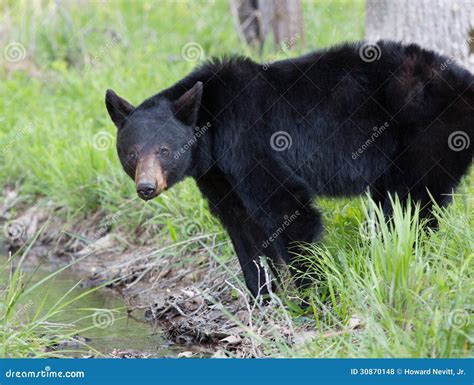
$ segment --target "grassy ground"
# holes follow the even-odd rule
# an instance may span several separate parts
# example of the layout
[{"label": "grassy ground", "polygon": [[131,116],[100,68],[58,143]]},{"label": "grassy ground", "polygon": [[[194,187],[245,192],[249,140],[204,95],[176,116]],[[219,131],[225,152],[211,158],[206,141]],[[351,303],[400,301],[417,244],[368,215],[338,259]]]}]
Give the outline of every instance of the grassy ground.
[{"label": "grassy ground", "polygon": [[[234,30],[226,1],[173,1],[117,2],[99,1],[56,2],[19,0],[0,2],[1,22],[0,41],[4,54],[0,63],[0,96],[3,104],[0,114],[0,181],[2,185],[19,183],[24,203],[37,204],[48,200],[61,207],[65,217],[86,217],[99,210],[115,218],[113,226],[120,227],[132,242],[140,243],[136,228],[142,236],[152,236],[174,242],[187,239],[190,232],[213,233],[222,231],[219,224],[212,218],[192,181],[186,181],[147,205],[135,198],[134,186],[120,167],[114,148],[115,129],[107,115],[103,102],[105,89],[112,88],[135,103],[172,84],[190,71],[198,62],[183,60],[182,51],[187,43],[196,42],[201,46],[204,58],[225,53],[247,54],[258,60],[275,60],[339,42],[363,38],[364,1],[304,1],[306,31],[305,44],[291,52],[266,46],[262,58],[241,45]],[[376,236],[368,236],[359,225],[367,216],[363,201],[324,200],[317,203],[323,208],[327,230],[322,246],[314,247],[313,267],[329,278],[319,288],[313,311],[319,326],[320,337],[297,348],[281,343],[268,347],[268,354],[291,356],[419,356],[442,357],[471,355],[472,342],[472,260],[474,247],[474,176],[473,172],[458,189],[454,203],[442,217],[440,231],[429,235],[419,229],[415,218],[399,212],[394,229],[383,228]],[[347,323],[352,316],[364,321],[357,333],[325,333]],[[223,258],[231,257],[232,249],[218,250]],[[142,230],[152,226],[154,231]]]}]

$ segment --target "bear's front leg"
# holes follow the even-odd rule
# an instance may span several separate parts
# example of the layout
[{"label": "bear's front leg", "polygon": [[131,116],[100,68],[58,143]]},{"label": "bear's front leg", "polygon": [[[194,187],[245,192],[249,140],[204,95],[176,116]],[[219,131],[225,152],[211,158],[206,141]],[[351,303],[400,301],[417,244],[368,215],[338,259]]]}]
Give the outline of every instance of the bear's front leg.
[{"label": "bear's front leg", "polygon": [[201,191],[208,200],[211,212],[219,218],[230,237],[242,269],[246,285],[253,297],[268,294],[270,284],[275,291],[275,284],[266,281],[266,275],[263,267],[260,262],[260,256],[267,256],[273,261],[277,261],[277,255],[273,246],[266,248],[263,247],[267,237],[256,221],[249,217],[245,208],[238,197],[232,189],[230,185],[220,172],[215,171],[205,176],[200,178],[197,183]]},{"label": "bear's front leg", "polygon": [[286,250],[282,256],[284,261],[289,264],[296,277],[296,284],[303,288],[309,284],[310,280],[304,276],[305,270],[302,265],[294,258],[294,254],[305,255],[304,248],[300,247],[299,243],[310,243],[317,240],[322,230],[321,214],[312,205],[312,196],[310,188],[302,180],[276,164],[265,164],[261,161],[236,182],[235,189],[240,199],[252,218],[260,223],[268,238],[268,244],[275,244],[282,241]]}]

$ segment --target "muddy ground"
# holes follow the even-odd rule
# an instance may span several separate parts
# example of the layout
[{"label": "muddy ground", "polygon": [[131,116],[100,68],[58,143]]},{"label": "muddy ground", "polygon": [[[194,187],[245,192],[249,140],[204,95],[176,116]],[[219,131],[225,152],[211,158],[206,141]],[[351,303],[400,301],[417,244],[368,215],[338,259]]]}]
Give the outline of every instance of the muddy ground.
[{"label": "muddy ground", "polygon": [[[318,336],[312,317],[299,317],[296,323],[283,309],[283,305],[276,295],[268,305],[250,301],[241,283],[237,278],[239,269],[236,257],[230,265],[221,263],[210,255],[205,248],[200,249],[184,265],[172,246],[167,253],[165,247],[140,246],[123,242],[123,236],[99,224],[105,215],[97,213],[88,218],[65,221],[53,204],[43,204],[39,207],[21,204],[16,190],[6,190],[0,205],[0,215],[2,219],[7,246],[13,251],[32,242],[36,234],[40,233],[28,254],[27,263],[32,264],[44,263],[59,266],[76,261],[71,267],[84,280],[84,284],[91,287],[104,284],[122,296],[127,304],[129,313],[135,317],[157,325],[171,343],[183,345],[184,356],[191,356],[197,351],[204,355],[222,357],[259,357],[271,355],[281,355],[282,346],[292,348]],[[137,353],[118,352],[116,356],[137,356]]]}]

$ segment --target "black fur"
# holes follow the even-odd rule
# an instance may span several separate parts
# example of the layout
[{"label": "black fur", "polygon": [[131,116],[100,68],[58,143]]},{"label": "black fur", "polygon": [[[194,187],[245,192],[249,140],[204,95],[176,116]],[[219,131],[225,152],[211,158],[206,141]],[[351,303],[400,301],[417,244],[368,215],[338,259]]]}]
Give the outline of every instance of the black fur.
[{"label": "black fur", "polygon": [[[443,205],[472,162],[473,144],[458,151],[451,150],[454,131],[462,131],[463,140],[474,141],[474,76],[447,58],[417,46],[379,41],[378,45],[380,57],[373,61],[361,60],[362,43],[343,45],[292,59],[261,65],[246,58],[236,57],[208,62],[171,87],[146,100],[130,113],[123,108],[123,122],[116,118],[123,100],[114,95],[107,98],[109,112],[119,128],[118,146],[121,162],[133,178],[134,166],[125,156],[131,147],[138,148],[138,159],[147,146],[165,144],[175,156],[159,162],[169,180],[168,187],[187,176],[193,177],[209,203],[211,211],[219,217],[230,235],[244,273],[247,285],[253,295],[266,292],[263,272],[257,259],[262,254],[276,261],[291,262],[290,246],[292,242],[313,242],[322,232],[321,216],[311,203],[316,196],[351,196],[363,193],[368,187],[388,215],[391,211],[388,193],[397,194],[402,200],[410,197],[421,204],[423,217],[429,217],[431,205],[430,193],[435,201]],[[190,112],[183,114],[176,110],[176,103],[188,90],[193,98],[180,103]],[[285,139],[291,140],[291,146],[282,151],[273,149],[285,144]]]}]

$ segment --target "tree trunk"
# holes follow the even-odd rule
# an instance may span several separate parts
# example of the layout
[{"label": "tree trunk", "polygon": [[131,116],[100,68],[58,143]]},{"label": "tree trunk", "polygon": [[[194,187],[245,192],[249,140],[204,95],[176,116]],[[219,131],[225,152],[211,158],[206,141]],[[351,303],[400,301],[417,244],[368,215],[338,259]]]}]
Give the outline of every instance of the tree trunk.
[{"label": "tree trunk", "polygon": [[230,0],[230,7],[237,30],[242,41],[250,45],[262,47],[270,30],[273,30],[274,41],[277,46],[284,44],[286,48],[290,49],[298,41],[303,41],[304,35],[303,15],[300,0]]},{"label": "tree trunk", "polygon": [[236,29],[242,41],[252,46],[262,46],[265,37],[262,30],[260,12],[258,8],[258,0],[230,0],[230,8]]},{"label": "tree trunk", "polygon": [[387,39],[412,43],[416,43],[423,47],[435,50],[455,59],[468,68],[474,70],[474,1],[460,0],[366,0],[366,39],[372,42],[382,39]]},{"label": "tree trunk", "polygon": [[275,43],[279,47],[283,42],[291,48],[294,44],[295,39],[303,39],[303,16],[300,0],[273,0],[273,13],[272,26]]}]

